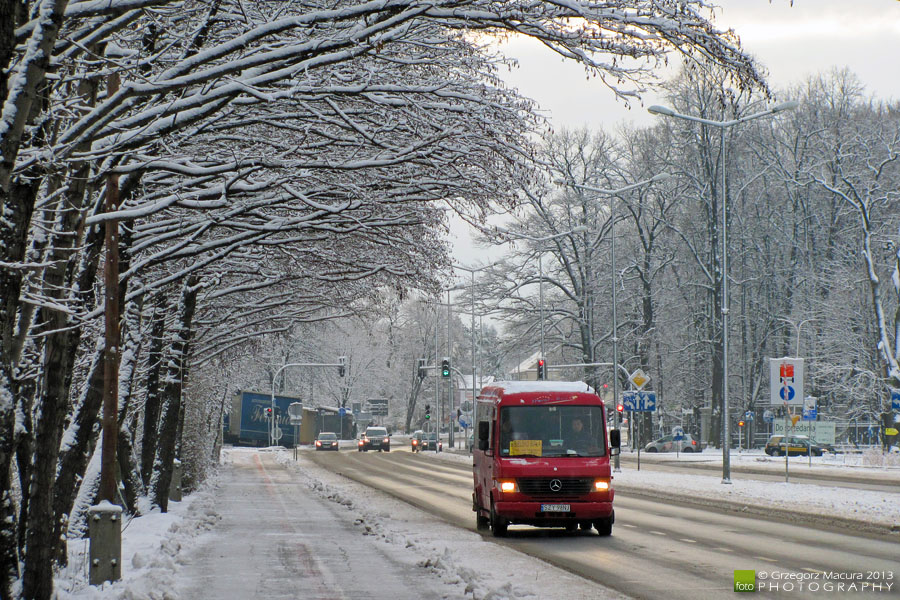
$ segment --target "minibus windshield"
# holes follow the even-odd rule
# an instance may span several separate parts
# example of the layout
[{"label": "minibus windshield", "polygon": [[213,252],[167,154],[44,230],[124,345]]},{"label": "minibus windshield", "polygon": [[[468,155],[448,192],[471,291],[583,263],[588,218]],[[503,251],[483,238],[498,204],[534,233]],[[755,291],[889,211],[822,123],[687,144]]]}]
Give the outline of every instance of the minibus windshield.
[{"label": "minibus windshield", "polygon": [[539,405],[503,407],[500,411],[500,427],[499,452],[501,457],[571,457],[584,456],[593,457],[605,455],[606,449],[605,426],[602,407],[594,405]]}]

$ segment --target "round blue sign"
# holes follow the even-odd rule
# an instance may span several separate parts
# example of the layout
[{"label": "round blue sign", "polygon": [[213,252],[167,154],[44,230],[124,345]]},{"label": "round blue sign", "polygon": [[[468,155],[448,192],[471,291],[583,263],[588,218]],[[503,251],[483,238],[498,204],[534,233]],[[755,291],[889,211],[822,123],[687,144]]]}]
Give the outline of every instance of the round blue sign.
[{"label": "round blue sign", "polygon": [[[788,401],[792,400],[793,399],[795,395],[795,391],[793,387],[789,386],[787,386],[788,394]],[[781,387],[779,393],[780,396],[783,401],[785,399],[784,392],[784,387]]]}]

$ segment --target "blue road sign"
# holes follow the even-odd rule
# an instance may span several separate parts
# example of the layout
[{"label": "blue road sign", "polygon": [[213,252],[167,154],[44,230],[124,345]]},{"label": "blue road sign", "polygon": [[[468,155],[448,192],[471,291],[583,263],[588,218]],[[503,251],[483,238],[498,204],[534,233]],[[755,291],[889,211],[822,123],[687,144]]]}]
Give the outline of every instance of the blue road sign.
[{"label": "blue road sign", "polygon": [[900,390],[894,389],[891,394],[891,402],[892,410],[900,411]]},{"label": "blue road sign", "polygon": [[[786,386],[788,391],[788,401],[792,401],[795,395],[795,391],[794,387],[790,386]],[[780,397],[783,401],[785,400],[784,391],[784,386],[779,389],[779,393]]]},{"label": "blue road sign", "polygon": [[769,423],[775,422],[774,421],[774,412],[770,410],[765,410],[763,414],[763,418],[764,422]]},{"label": "blue road sign", "polygon": [[342,407],[340,407],[338,411],[338,413],[340,417],[344,417],[345,416],[347,412],[346,408]]},{"label": "blue road sign", "polygon": [[652,412],[656,410],[656,393],[651,391],[632,391],[623,391],[623,405],[625,411]]},{"label": "blue road sign", "polygon": [[468,424],[465,420],[461,419],[459,421],[460,426],[464,428],[468,428]]}]

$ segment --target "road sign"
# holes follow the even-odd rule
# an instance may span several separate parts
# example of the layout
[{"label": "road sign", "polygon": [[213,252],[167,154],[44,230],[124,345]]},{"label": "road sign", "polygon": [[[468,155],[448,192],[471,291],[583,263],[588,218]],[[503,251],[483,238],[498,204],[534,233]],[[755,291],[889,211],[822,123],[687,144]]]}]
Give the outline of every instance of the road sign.
[{"label": "road sign", "polygon": [[388,398],[371,398],[367,400],[370,414],[377,416],[388,416]]},{"label": "road sign", "polygon": [[347,411],[348,410],[344,407],[340,407],[338,411],[338,413],[340,417],[344,417],[346,415]]},{"label": "road sign", "polygon": [[273,440],[277,442],[278,441],[283,437],[283,432],[281,428],[276,426],[273,431],[272,436]]},{"label": "road sign", "polygon": [[817,420],[817,411],[816,398],[811,396],[807,396],[804,401],[802,415],[803,420],[809,421],[813,421]]},{"label": "road sign", "polygon": [[656,410],[656,393],[651,391],[644,392],[642,391],[623,391],[622,401],[625,411],[630,411],[651,412]]},{"label": "road sign", "polygon": [[682,441],[684,438],[684,432],[682,427],[678,426],[673,427],[672,434],[673,432],[673,439],[676,441]]},{"label": "road sign", "polygon": [[803,385],[804,367],[803,358],[789,358],[770,358],[770,404],[780,406],[785,404],[797,406],[803,406],[804,390]]},{"label": "road sign", "polygon": [[900,390],[893,389],[891,393],[891,404],[892,410],[900,411]]},{"label": "road sign", "polygon": [[459,421],[459,425],[464,428],[468,428],[469,426],[466,420],[460,419]]},{"label": "road sign", "polygon": [[636,369],[629,377],[629,381],[640,391],[650,380],[650,376],[645,373],[640,369]]},{"label": "road sign", "polygon": [[773,411],[766,409],[763,414],[763,418],[764,422],[768,423],[772,423],[774,420],[775,415]]}]

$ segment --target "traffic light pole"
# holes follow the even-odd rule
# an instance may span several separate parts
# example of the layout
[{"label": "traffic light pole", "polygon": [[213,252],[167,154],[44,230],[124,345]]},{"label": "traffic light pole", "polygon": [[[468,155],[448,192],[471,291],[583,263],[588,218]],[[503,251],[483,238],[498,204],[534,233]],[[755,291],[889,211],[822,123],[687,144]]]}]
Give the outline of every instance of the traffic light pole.
[{"label": "traffic light pole", "polygon": [[270,423],[268,424],[269,444],[271,447],[277,441],[275,437],[277,425],[276,418],[275,391],[275,384],[278,376],[286,367],[338,367],[340,376],[343,377],[346,366],[346,357],[341,356],[338,363],[290,363],[283,365],[277,369],[272,378],[271,392]]}]

